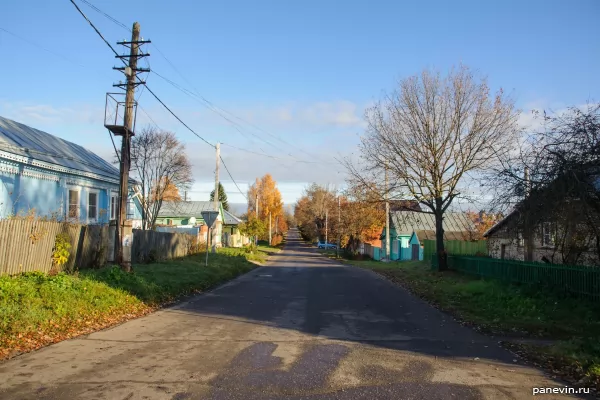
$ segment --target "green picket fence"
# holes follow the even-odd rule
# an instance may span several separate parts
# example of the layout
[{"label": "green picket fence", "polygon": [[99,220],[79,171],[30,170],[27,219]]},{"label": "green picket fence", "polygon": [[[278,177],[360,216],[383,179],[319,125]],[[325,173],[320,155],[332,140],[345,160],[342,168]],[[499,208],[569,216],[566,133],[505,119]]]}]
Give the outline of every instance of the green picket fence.
[{"label": "green picket fence", "polygon": [[[444,241],[445,249],[448,254],[459,255],[472,255],[481,254],[488,255],[487,242],[486,240],[472,241],[450,240],[448,241]],[[436,252],[436,240],[423,240],[424,249],[423,256],[425,261],[431,261],[432,257]]]},{"label": "green picket fence", "polygon": [[[482,257],[473,257],[448,254],[448,269],[470,275],[500,280],[504,282],[524,284],[544,288],[550,288],[594,300],[600,300],[600,268],[596,267],[574,266],[497,259]],[[437,269],[437,257],[432,257],[432,268]]]}]

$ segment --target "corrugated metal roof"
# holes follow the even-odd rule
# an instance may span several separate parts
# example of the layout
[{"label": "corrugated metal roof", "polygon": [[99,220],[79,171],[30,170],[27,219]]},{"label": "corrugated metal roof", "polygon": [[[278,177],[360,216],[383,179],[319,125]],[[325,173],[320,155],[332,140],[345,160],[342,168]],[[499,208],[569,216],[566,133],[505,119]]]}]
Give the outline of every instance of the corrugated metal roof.
[{"label": "corrugated metal roof", "polygon": [[224,210],[224,225],[237,225],[243,222],[242,220],[230,212],[226,210]]},{"label": "corrugated metal roof", "polygon": [[[436,230],[435,217],[433,214],[411,211],[399,211],[390,213],[391,227],[395,230],[397,235],[411,236],[413,232],[419,232],[424,237],[429,237],[431,233],[435,233]],[[465,240],[470,240],[466,236],[475,231],[474,223],[463,213],[458,213],[448,212],[444,214],[443,224],[446,240],[454,240],[460,237],[465,237]],[[436,234],[433,234],[434,239]]]},{"label": "corrugated metal roof", "polygon": [[201,211],[214,211],[214,202],[210,201],[180,201],[178,202],[163,202],[163,203],[157,217],[178,217],[187,218],[189,217],[202,218]]},{"label": "corrugated metal roof", "polygon": [[23,124],[4,118],[0,116],[0,150],[14,154],[80,171],[91,173],[113,179],[119,179],[119,171],[111,164],[94,153],[81,146]]}]

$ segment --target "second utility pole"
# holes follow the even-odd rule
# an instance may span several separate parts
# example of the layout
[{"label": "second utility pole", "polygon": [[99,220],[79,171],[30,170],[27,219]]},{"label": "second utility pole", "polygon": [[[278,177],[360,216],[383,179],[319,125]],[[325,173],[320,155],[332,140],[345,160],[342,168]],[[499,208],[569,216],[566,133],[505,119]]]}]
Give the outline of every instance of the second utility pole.
[{"label": "second utility pole", "polygon": [[[220,144],[218,141],[216,144],[216,159],[215,182],[214,203],[214,210],[219,212],[219,179],[220,157]],[[216,235],[218,235],[218,228],[215,235],[215,229],[218,225],[218,216],[213,225],[212,232],[212,252],[216,254]]]},{"label": "second utility pole", "polygon": [[385,231],[386,232],[385,237],[385,252],[384,256],[386,261],[389,261],[391,257],[390,240],[390,232],[389,228],[390,220],[389,194],[388,185],[388,166],[386,161],[385,170],[385,209],[386,217],[385,215],[386,220]]}]

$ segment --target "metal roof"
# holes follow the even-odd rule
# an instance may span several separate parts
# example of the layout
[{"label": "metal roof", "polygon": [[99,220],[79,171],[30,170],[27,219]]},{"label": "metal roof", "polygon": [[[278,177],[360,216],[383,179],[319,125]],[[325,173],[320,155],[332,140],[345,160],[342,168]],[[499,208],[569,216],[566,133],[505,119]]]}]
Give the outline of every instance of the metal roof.
[{"label": "metal roof", "polygon": [[[177,202],[163,202],[160,210],[158,216],[162,218],[168,217],[181,218],[187,218],[194,217],[198,219],[202,219],[202,211],[214,211],[214,201],[179,201]],[[243,222],[242,220],[227,210],[224,210],[224,225],[237,225]],[[218,203],[221,209],[222,203]]]},{"label": "metal roof", "polygon": [[[414,232],[418,232],[424,236],[430,236],[426,232],[436,232],[435,216],[432,214],[413,211],[398,211],[390,213],[391,227],[396,231],[396,235],[409,236]],[[443,220],[443,227],[446,240],[450,240],[464,236],[466,241],[476,229],[474,224],[465,213],[445,212]]]},{"label": "metal roof", "polygon": [[50,134],[6,118],[0,117],[0,150],[39,161],[57,165],[78,171],[95,174],[99,176],[119,180],[119,170],[101,157],[81,146]]},{"label": "metal roof", "polygon": [[210,201],[179,201],[175,202],[163,202],[157,217],[175,217],[190,218],[188,217],[202,218],[201,211],[214,211],[214,202]]},{"label": "metal roof", "polygon": [[224,210],[224,225],[237,225],[243,222],[242,220],[230,212],[226,210]]}]

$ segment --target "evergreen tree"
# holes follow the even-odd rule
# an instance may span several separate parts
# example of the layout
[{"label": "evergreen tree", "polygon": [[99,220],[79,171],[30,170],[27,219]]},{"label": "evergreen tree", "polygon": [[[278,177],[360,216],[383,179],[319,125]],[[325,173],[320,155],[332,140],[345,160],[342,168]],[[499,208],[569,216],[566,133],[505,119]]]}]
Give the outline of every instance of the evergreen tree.
[{"label": "evergreen tree", "polygon": [[[220,182],[218,187],[219,189],[219,200],[222,204],[224,210],[229,211],[229,207],[226,193],[225,192],[224,188]],[[214,189],[210,194],[210,201],[214,201]]]}]

